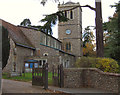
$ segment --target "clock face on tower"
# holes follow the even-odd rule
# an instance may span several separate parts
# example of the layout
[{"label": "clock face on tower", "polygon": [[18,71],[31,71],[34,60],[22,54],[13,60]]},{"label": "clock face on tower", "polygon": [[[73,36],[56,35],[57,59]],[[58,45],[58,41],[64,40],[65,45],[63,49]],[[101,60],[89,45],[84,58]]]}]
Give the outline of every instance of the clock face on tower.
[{"label": "clock face on tower", "polygon": [[67,29],[66,32],[66,34],[71,34],[71,30]]}]

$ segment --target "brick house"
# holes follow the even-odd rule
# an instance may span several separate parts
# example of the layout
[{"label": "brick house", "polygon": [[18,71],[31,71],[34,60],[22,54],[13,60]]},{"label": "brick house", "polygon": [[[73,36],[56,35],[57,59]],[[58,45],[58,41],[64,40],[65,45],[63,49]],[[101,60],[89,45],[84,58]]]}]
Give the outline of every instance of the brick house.
[{"label": "brick house", "polygon": [[[45,32],[38,31],[37,29],[28,27],[18,26],[13,25],[5,21],[1,20],[2,22],[2,26],[6,28],[7,29],[9,33],[10,43],[10,54],[7,66],[4,68],[3,72],[8,72],[12,74],[12,75],[16,74],[20,74],[24,71],[24,67],[25,67],[24,61],[31,59],[37,60],[38,61],[43,64],[46,63],[48,63],[49,70],[51,70],[51,66],[54,64],[64,64],[62,65],[66,68],[69,67],[73,67],[75,62],[76,58],[82,56],[82,43],[81,39],[82,35],[81,17],[81,9],[79,8],[72,11],[72,19],[71,17],[70,21],[63,23],[59,23],[58,26],[58,34],[59,38],[57,39],[50,35],[45,33]],[[78,6],[79,5],[78,3],[76,4],[72,2],[67,2],[66,4],[58,5],[59,10],[63,10],[63,9],[68,7],[71,8],[74,6]],[[69,12],[66,13],[67,15],[71,15]],[[77,20],[77,24],[76,22]]]}]

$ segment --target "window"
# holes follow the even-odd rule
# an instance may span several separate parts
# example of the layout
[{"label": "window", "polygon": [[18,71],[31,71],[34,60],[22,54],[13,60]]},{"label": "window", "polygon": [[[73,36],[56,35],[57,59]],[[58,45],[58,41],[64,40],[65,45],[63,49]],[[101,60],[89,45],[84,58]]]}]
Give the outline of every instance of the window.
[{"label": "window", "polygon": [[42,59],[40,60],[39,61],[39,67],[42,67],[44,63],[45,65],[47,63],[47,59]]},{"label": "window", "polygon": [[13,72],[16,72],[16,64],[17,63],[13,62]]},{"label": "window", "polygon": [[39,42],[45,45],[46,45],[46,35],[42,35],[41,38],[41,42]]},{"label": "window", "polygon": [[56,40],[54,40],[54,48],[56,48],[57,47]]},{"label": "window", "polygon": [[17,51],[16,46],[13,50],[14,55],[16,55]]},{"label": "window", "polygon": [[67,17],[67,11],[65,11],[65,17]]},{"label": "window", "polygon": [[44,36],[44,45],[47,45],[46,38],[46,36]]},{"label": "window", "polygon": [[48,56],[48,53],[44,53],[43,56]]},{"label": "window", "polygon": [[33,51],[31,51],[31,56],[33,56]]},{"label": "window", "polygon": [[70,19],[73,19],[73,11],[70,11]]},{"label": "window", "polygon": [[37,56],[40,56],[40,49],[38,48],[36,48],[36,52]]},{"label": "window", "polygon": [[68,51],[69,50],[70,52],[71,48],[71,43],[69,42],[70,43],[66,43],[66,50]]},{"label": "window", "polygon": [[47,41],[47,45],[50,46],[50,37],[48,37]]}]

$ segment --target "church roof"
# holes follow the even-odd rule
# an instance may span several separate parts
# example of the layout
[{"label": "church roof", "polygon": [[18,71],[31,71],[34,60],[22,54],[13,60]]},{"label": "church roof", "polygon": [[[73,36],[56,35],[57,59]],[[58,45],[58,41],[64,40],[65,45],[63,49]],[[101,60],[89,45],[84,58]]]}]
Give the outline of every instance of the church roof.
[{"label": "church roof", "polygon": [[33,49],[35,49],[31,42],[29,40],[24,34],[22,30],[18,27],[9,23],[5,21],[0,19],[2,22],[2,26],[8,30],[10,38],[17,44],[15,45],[17,45],[28,48]]}]

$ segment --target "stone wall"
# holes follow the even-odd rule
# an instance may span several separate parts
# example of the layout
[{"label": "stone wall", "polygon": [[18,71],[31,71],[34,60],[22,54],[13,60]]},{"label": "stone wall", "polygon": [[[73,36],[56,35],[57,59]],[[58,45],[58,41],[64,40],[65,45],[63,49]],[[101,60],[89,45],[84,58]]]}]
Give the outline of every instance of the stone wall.
[{"label": "stone wall", "polygon": [[[11,38],[10,41],[10,48],[11,46],[10,51],[10,55],[8,60],[8,64],[6,66],[3,70],[3,72],[4,72],[12,74],[14,72],[14,74],[18,74],[22,73],[24,66],[24,58],[27,56],[31,56],[32,53],[33,55],[33,50],[31,49],[25,48],[20,46],[16,46],[13,40]],[[16,64],[15,69],[16,67],[16,71],[14,71],[13,70],[14,66],[14,62]]]},{"label": "stone wall", "polygon": [[15,45],[14,41],[10,38],[10,50],[8,62],[6,66],[5,68],[4,66],[3,72],[12,72],[12,67],[14,60],[14,51],[13,51],[15,47]]},{"label": "stone wall", "polygon": [[[82,12],[81,8],[77,7],[79,8],[74,8],[76,9],[72,10],[73,14],[73,19],[70,19],[66,22],[59,22],[58,25],[58,38],[62,43],[62,49],[67,52],[70,53],[74,54],[74,55],[79,57],[82,56]],[[80,5],[79,3],[74,4],[76,3],[72,4],[60,4],[59,3],[58,8],[61,12],[61,10],[65,10],[70,9],[77,6],[81,6]],[[71,50],[67,50],[66,47],[67,42],[68,44],[69,42],[71,46]],[[70,18],[70,11],[66,11],[67,13],[67,17]],[[70,30],[71,32],[70,34],[66,34],[66,30]]]},{"label": "stone wall", "polygon": [[31,42],[35,47],[35,48],[39,48],[42,46],[40,44],[46,45],[54,48],[61,49],[61,45],[62,43],[57,39],[45,33],[31,28],[27,28],[26,26],[26,28],[22,27],[20,27],[23,32],[25,35]]},{"label": "stone wall", "polygon": [[16,61],[15,59],[16,63],[16,70],[18,73],[22,73],[22,72],[24,69],[24,65],[25,57],[28,56],[33,56],[30,54],[34,54],[32,52],[34,51],[31,49],[26,48],[18,46],[16,46]]},{"label": "stone wall", "polygon": [[120,74],[110,73],[106,73],[101,71],[101,70],[94,68],[71,68],[67,69],[64,69],[64,87],[73,88],[86,87],[90,87],[94,88],[101,89],[117,93],[120,93]]},{"label": "stone wall", "polygon": [[[31,59],[38,60],[38,61],[43,59],[47,60],[48,65],[49,69],[50,72],[52,70],[52,66],[55,65],[63,64],[64,67],[66,67],[65,62],[67,65],[67,67],[73,67],[74,65],[75,60],[75,56],[68,54],[59,50],[48,46],[42,45],[40,47],[40,52],[39,56],[27,57],[26,56],[26,60],[29,59]],[[47,56],[43,55],[46,54],[47,54]]]}]

